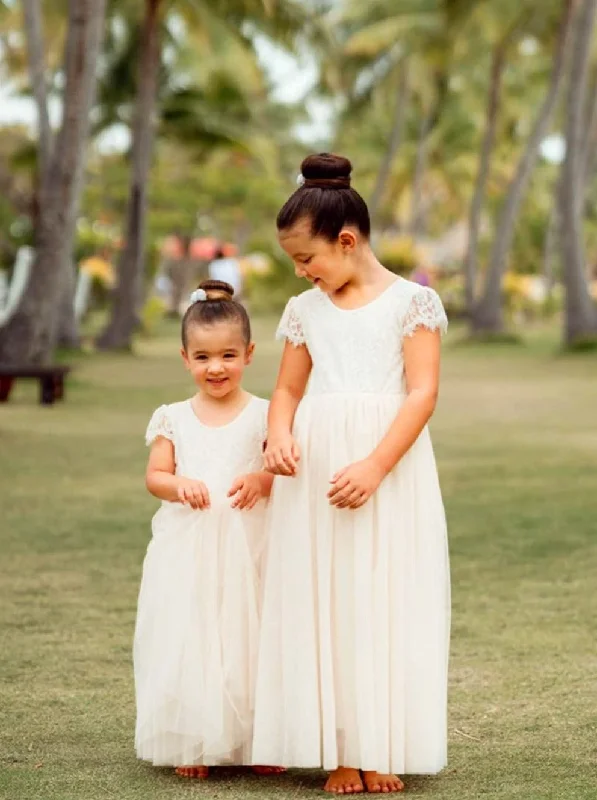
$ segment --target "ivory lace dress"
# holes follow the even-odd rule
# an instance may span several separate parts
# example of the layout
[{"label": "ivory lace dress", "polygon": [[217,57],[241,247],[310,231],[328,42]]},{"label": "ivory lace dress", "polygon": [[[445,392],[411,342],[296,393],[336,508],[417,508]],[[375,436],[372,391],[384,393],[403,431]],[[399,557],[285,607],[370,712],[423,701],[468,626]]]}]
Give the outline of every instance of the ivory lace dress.
[{"label": "ivory lace dress", "polygon": [[268,551],[257,684],[253,763],[333,769],[340,765],[388,773],[436,773],[446,765],[446,715],[450,604],[449,567],[445,517],[431,441],[427,427],[365,506],[355,511],[331,507],[326,496],[334,472],[370,454],[387,432],[406,396],[402,341],[421,327],[444,332],[448,322],[436,292],[399,278],[377,298],[360,309],[343,310],[316,288],[290,299],[279,326],[279,337],[308,348],[313,364],[309,387],[297,410],[293,432],[303,452],[297,478],[276,477],[268,513]]},{"label": "ivory lace dress", "polygon": [[267,401],[253,397],[236,418],[225,426],[211,428],[199,422],[189,401],[160,407],[152,416],[146,435],[148,445],[161,435],[174,443],[177,474],[204,481],[210,493],[211,510],[194,510],[181,504],[163,501],[152,522],[152,537],[144,563],[134,643],[134,666],[137,704],[136,747],[138,757],[160,766],[239,764],[251,764],[251,749],[254,693],[259,626],[260,568],[263,540],[265,503],[261,500],[253,511],[232,510],[227,494],[236,476],[262,469],[262,447],[266,433]]}]

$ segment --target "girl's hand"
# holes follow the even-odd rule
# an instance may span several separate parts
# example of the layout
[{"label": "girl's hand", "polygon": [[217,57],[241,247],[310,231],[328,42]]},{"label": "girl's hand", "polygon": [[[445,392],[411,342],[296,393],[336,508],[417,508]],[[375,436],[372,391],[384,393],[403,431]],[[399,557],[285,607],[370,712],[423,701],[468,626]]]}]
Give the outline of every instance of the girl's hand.
[{"label": "girl's hand", "polygon": [[196,510],[205,510],[210,508],[210,498],[208,490],[205,484],[197,480],[182,477],[178,479],[177,487],[178,499],[183,505],[187,505]]},{"label": "girl's hand", "polygon": [[300,460],[300,449],[292,434],[289,432],[281,437],[269,438],[264,454],[264,463],[265,469],[275,475],[291,476],[295,476],[297,472],[297,467]]},{"label": "girl's hand", "polygon": [[336,473],[331,480],[332,487],[328,493],[330,504],[338,508],[345,508],[356,509],[364,505],[371,496],[377,489],[385,476],[383,469],[370,457],[350,465]]},{"label": "girl's hand", "polygon": [[230,507],[244,510],[251,510],[264,495],[264,491],[263,476],[258,473],[252,473],[237,477],[228,493],[228,497],[235,497]]}]

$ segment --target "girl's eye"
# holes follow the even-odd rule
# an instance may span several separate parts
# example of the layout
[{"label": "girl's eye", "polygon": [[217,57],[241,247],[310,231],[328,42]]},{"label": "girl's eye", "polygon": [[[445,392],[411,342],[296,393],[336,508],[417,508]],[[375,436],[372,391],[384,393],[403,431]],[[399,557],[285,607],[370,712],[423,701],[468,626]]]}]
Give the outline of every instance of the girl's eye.
[{"label": "girl's eye", "polygon": [[198,355],[195,360],[200,361],[205,361],[207,360],[207,356],[205,355]]},{"label": "girl's eye", "polygon": [[231,359],[235,358],[235,354],[233,353],[226,353],[224,356],[225,359]]},{"label": "girl's eye", "polygon": [[313,260],[313,256],[310,256],[302,261],[303,264],[305,265],[309,264]]}]

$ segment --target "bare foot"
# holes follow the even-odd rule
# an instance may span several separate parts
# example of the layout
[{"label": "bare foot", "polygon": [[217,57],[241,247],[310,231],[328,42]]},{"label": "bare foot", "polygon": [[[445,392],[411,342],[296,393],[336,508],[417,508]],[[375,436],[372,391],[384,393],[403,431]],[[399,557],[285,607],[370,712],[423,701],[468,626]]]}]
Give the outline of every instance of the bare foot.
[{"label": "bare foot", "polygon": [[258,775],[264,776],[281,774],[287,772],[286,768],[282,767],[274,766],[266,766],[256,765],[252,767],[253,772]]},{"label": "bare foot", "polygon": [[404,784],[399,777],[392,775],[381,774],[374,771],[364,771],[363,774],[364,783],[369,793],[392,793],[401,792],[405,789]]},{"label": "bare foot", "polygon": [[324,791],[341,795],[362,793],[364,789],[359,770],[350,768],[340,767],[331,773],[325,786]]},{"label": "bare foot", "polygon": [[203,766],[179,766],[175,771],[177,775],[188,778],[201,779],[207,778],[209,773],[209,767]]}]

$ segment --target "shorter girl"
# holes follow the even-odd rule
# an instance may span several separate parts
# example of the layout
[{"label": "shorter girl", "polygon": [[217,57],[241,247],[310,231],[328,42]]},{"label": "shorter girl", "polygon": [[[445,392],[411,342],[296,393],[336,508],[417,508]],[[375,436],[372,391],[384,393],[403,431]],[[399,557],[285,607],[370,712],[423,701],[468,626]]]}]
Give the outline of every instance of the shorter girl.
[{"label": "shorter girl", "polygon": [[266,431],[267,401],[248,394],[241,385],[245,367],[250,364],[254,348],[247,311],[232,299],[234,289],[224,282],[206,280],[191,296],[191,304],[182,321],[182,357],[199,390],[191,399],[157,408],[145,435],[151,450],[146,477],[147,489],[163,502],[153,519],[153,535],[144,564],[134,644],[134,663],[137,707],[136,748],[138,757],[159,766],[176,765],[178,775],[206,778],[209,765],[250,764],[253,717],[253,701],[259,618],[259,574],[263,526],[263,498],[269,496],[272,478],[260,470]]}]

